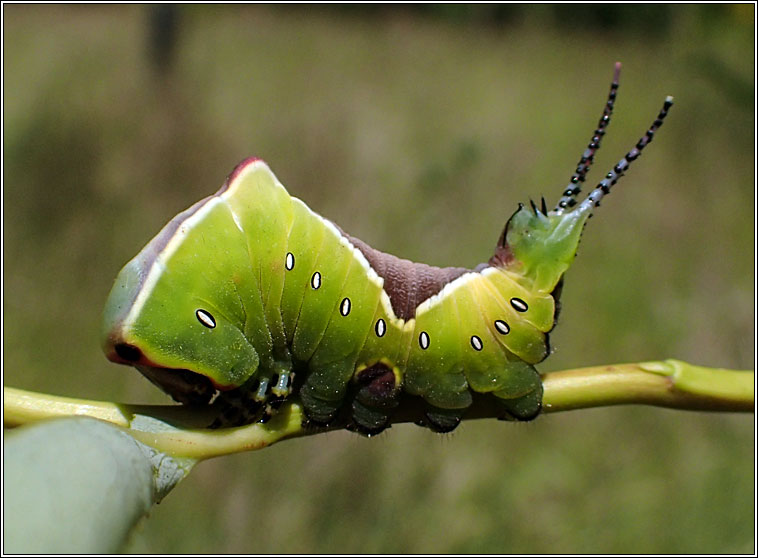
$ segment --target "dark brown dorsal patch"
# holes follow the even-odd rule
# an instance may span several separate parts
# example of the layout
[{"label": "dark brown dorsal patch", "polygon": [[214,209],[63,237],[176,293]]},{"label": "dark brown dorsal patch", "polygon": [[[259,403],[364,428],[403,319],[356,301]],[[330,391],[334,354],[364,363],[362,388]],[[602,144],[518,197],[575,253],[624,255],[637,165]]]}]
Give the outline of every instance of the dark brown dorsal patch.
[{"label": "dark brown dorsal patch", "polygon": [[381,252],[371,247],[364,242],[345,233],[338,227],[340,231],[365,257],[371,266],[384,281],[384,290],[388,294],[394,314],[405,321],[414,318],[416,309],[423,301],[440,292],[445,285],[471,270],[459,267],[449,267],[441,268],[414,262]]}]

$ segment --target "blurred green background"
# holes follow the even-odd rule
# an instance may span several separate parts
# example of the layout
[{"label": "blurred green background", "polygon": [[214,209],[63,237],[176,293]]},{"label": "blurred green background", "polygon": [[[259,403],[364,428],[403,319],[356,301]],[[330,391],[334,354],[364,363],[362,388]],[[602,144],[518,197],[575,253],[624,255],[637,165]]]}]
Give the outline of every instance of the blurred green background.
[{"label": "blurred green background", "polygon": [[[555,351],[540,370],[673,357],[704,365],[752,370],[755,356],[754,5],[515,6],[205,7],[4,5],[3,176],[3,360],[5,385],[63,395],[143,403],[168,403],[167,399],[135,371],[106,362],[98,346],[99,314],[116,272],[176,213],[216,190],[237,162],[250,154],[264,158],[292,194],[376,248],[430,264],[472,266],[487,259],[507,217],[528,197],[556,201],[600,116],[616,59],[624,63],[616,112],[588,183],[594,183],[635,143],[657,113],[666,93],[677,98],[666,125],[591,221],[565,285],[561,318],[552,338]],[[370,441],[347,431],[288,441],[267,450],[204,462],[153,511],[130,542],[133,552],[350,553],[750,553],[754,552],[754,416],[684,412],[642,407],[616,407],[545,416],[528,425],[473,420],[445,436],[403,424]]]}]

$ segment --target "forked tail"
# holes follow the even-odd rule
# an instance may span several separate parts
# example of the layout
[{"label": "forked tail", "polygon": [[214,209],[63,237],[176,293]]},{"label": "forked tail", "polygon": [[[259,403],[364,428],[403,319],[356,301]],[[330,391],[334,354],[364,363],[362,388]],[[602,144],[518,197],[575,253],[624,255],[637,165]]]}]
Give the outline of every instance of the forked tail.
[{"label": "forked tail", "polygon": [[556,207],[555,211],[560,213],[564,209],[568,207],[573,207],[576,203],[576,196],[581,192],[581,184],[585,181],[586,175],[594,161],[594,155],[599,148],[606,129],[610,121],[619,84],[621,66],[621,62],[616,62],[614,68],[614,74],[607,100],[602,114],[597,127],[592,136],[587,148],[583,153],[578,163],[575,171],[563,193],[563,197],[559,201]]},{"label": "forked tail", "polygon": [[[557,204],[553,214],[561,215],[566,209],[577,205],[577,196],[581,191],[581,184],[585,181],[586,175],[594,160],[594,156],[599,147],[612,113],[618,87],[621,67],[621,62],[616,62],[610,90],[601,118],[587,148],[580,159],[575,172]],[[661,125],[673,103],[673,97],[667,96],[658,117],[632,150],[627,153],[613,168],[582,203],[583,211],[597,205],[600,200],[618,180],[646,146],[653,138],[654,134]]]},{"label": "forked tail", "polygon": [[521,275],[536,288],[551,293],[574,259],[584,225],[594,209],[651,141],[664,120],[673,102],[671,95],[667,97],[657,117],[647,131],[632,149],[615,165],[589,194],[579,203],[577,198],[609,123],[619,85],[620,63],[616,63],[610,91],[599,122],[588,145],[579,161],[575,172],[554,210],[548,211],[543,197],[539,206],[532,201],[530,209],[522,204],[509,220],[498,242],[494,256],[489,260],[489,265],[506,267]]},{"label": "forked tail", "polygon": [[599,201],[609,192],[611,187],[618,181],[634,160],[638,158],[642,151],[652,140],[655,133],[662,124],[667,114],[669,109],[673,104],[673,96],[667,96],[661,109],[656,119],[642,138],[637,142],[636,146],[625,155],[606,175],[606,176],[586,198],[581,203],[577,209],[579,211],[586,211],[599,204]]}]

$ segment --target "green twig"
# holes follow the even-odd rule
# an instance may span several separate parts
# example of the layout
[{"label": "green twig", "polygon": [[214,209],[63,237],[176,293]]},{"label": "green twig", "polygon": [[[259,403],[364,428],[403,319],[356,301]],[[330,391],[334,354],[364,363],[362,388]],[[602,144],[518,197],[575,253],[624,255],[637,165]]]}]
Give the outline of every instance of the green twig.
[{"label": "green twig", "polygon": [[754,372],[700,367],[676,360],[670,359],[665,361],[659,361],[585,368],[549,373],[544,378],[545,391],[544,402],[546,412],[623,404],[645,404],[687,410],[741,412],[754,411]]},{"label": "green twig", "polygon": [[[304,412],[296,399],[284,405],[268,423],[216,430],[201,428],[212,420],[214,408],[196,409],[178,406],[156,406],[132,405],[74,399],[4,388],[4,418],[6,425],[14,426],[49,418],[75,415],[93,417],[109,422],[126,430],[136,439],[168,455],[200,460],[227,454],[263,448],[282,439],[315,434],[328,430],[343,428],[345,424],[336,424],[326,428],[303,427]],[[643,404],[690,410],[742,412],[754,412],[754,372],[699,367],[674,360],[591,367],[544,374],[544,412],[554,412],[601,406],[624,404]],[[478,397],[467,413],[466,419],[497,417],[497,409],[489,403],[491,398]],[[420,415],[415,403],[406,403],[398,409],[392,423],[410,422]]]},{"label": "green twig", "polygon": [[[286,403],[268,423],[216,430],[201,428],[211,422],[217,410],[213,406],[199,407],[130,405],[75,399],[4,388],[4,419],[7,426],[29,425],[7,434],[4,445],[4,509],[13,511],[4,518],[5,549],[18,553],[113,553],[121,550],[139,519],[182,480],[200,459],[266,447],[282,439],[319,433],[326,430],[303,426],[304,412],[296,399]],[[680,361],[665,361],[586,368],[545,374],[544,412],[552,412],[614,404],[647,404],[694,410],[750,412],[754,407],[754,373],[694,367]],[[494,417],[498,415],[490,397],[476,397],[465,419]],[[401,404],[392,421],[408,422],[421,414],[417,399],[407,398]],[[108,493],[108,505],[102,505],[102,495]],[[346,426],[337,423],[330,430]]]}]

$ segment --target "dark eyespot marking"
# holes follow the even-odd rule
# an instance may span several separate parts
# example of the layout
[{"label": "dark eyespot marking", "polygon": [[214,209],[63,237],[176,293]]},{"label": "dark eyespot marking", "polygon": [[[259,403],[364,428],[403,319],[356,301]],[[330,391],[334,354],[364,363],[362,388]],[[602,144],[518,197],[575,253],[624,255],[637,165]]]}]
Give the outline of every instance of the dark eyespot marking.
[{"label": "dark eyespot marking", "polygon": [[380,318],[376,323],[375,328],[375,332],[378,337],[383,337],[386,332],[386,324],[384,320]]},{"label": "dark eyespot marking", "polygon": [[419,344],[422,350],[427,350],[430,344],[430,339],[428,333],[424,331],[422,331],[419,336]]},{"label": "dark eyespot marking", "polygon": [[295,260],[294,255],[290,252],[289,251],[286,255],[285,262],[285,267],[288,271],[293,269],[295,264]]},{"label": "dark eyespot marking", "polygon": [[496,320],[494,323],[496,330],[500,333],[504,335],[508,334],[510,332],[510,328],[509,326],[505,321],[501,320]]},{"label": "dark eyespot marking", "polygon": [[519,298],[514,297],[510,299],[510,303],[513,308],[519,312],[525,312],[528,310],[528,306],[526,302]]},{"label": "dark eyespot marking", "polygon": [[311,285],[314,290],[317,290],[321,285],[321,275],[318,271],[313,274],[311,281]]},{"label": "dark eyespot marking", "polygon": [[141,351],[137,348],[129,344],[123,343],[119,343],[114,346],[114,349],[117,355],[124,360],[130,362],[136,362],[140,360],[141,356]]},{"label": "dark eyespot marking", "polygon": [[474,335],[470,337],[470,342],[473,348],[477,351],[481,351],[483,348],[483,344],[481,340],[478,336]]},{"label": "dark eyespot marking", "polygon": [[198,309],[196,312],[196,316],[199,322],[210,329],[216,328],[216,322],[213,316],[208,312],[202,309]]},{"label": "dark eyespot marking", "polygon": [[349,314],[351,307],[351,302],[349,298],[344,298],[342,301],[340,308],[340,312],[342,316],[346,316]]}]

